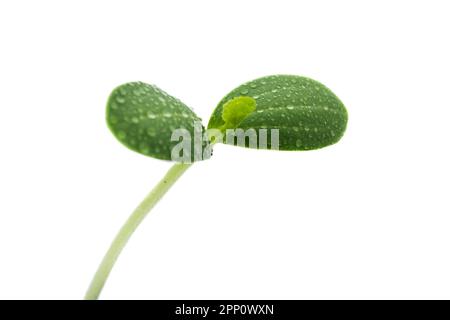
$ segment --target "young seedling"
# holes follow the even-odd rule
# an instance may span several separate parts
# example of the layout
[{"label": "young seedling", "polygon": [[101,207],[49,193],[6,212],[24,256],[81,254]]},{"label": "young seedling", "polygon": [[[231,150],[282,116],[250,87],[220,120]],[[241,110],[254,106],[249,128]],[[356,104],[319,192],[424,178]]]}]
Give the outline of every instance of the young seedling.
[{"label": "young seedling", "polygon": [[97,299],[118,256],[133,233],[148,213],[185,171],[196,161],[207,159],[211,156],[212,145],[219,142],[235,145],[236,137],[238,147],[295,151],[317,149],[336,143],[343,136],[347,123],[347,112],[341,101],[327,88],[317,81],[304,77],[289,75],[276,75],[261,78],[248,82],[234,89],[220,101],[211,116],[206,130],[201,124],[200,119],[192,110],[180,101],[154,86],[140,82],[128,83],[115,88],[108,99],[106,116],[107,124],[116,138],[127,147],[146,156],[176,162],[163,178],[136,208],[120,230],[103,259],[86,294],[85,299]]}]

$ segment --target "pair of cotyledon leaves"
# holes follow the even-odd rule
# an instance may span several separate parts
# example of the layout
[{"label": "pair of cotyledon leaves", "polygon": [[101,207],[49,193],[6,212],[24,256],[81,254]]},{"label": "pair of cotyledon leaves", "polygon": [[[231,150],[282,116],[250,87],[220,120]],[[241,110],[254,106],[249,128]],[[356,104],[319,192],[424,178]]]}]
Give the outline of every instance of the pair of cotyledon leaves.
[{"label": "pair of cotyledon leaves", "polygon": [[[276,147],[280,150],[310,150],[324,147],[335,143],[343,136],[347,123],[347,112],[343,104],[327,87],[312,79],[291,75],[275,75],[257,79],[246,83],[234,89],[221,100],[211,115],[207,128],[225,133],[226,129],[254,129],[258,137],[268,139],[265,148],[271,149],[271,129],[278,129],[278,139]],[[179,100],[169,95],[155,86],[139,82],[125,83],[112,91],[107,104],[107,123],[116,138],[129,148],[142,154],[164,160],[172,160],[171,151],[180,141],[172,141],[172,133],[177,129],[183,129],[192,137],[199,134],[204,148],[210,143],[207,139],[202,139],[205,129],[200,123],[201,119],[187,106]],[[258,136],[264,131],[259,129],[266,129],[265,137]],[[249,147],[248,142],[244,146]]]}]

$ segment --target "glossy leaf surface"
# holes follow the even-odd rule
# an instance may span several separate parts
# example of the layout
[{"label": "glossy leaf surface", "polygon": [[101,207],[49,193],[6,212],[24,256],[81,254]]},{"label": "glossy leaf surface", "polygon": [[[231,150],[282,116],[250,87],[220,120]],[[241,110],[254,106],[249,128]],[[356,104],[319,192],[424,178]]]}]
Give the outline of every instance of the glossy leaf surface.
[{"label": "glossy leaf surface", "polygon": [[[334,93],[317,81],[303,77],[291,75],[278,75],[260,78],[246,83],[234,89],[222,99],[212,114],[207,129],[239,128],[244,130],[255,129],[258,134],[260,129],[266,129],[270,136],[270,129],[279,129],[279,150],[309,150],[321,148],[336,143],[341,138],[345,131],[347,123],[347,112],[344,106]],[[251,113],[246,110],[234,119],[239,119],[239,123],[235,123],[231,126],[227,125],[232,117],[228,114],[226,106],[232,101],[238,101],[243,99],[254,99],[256,107]],[[271,148],[271,140],[268,139],[267,148]]]},{"label": "glossy leaf surface", "polygon": [[203,131],[203,127],[199,124],[201,120],[192,110],[179,100],[169,95],[155,86],[139,82],[130,82],[122,85],[113,90],[108,100],[107,107],[107,123],[116,138],[122,143],[129,148],[144,155],[165,160],[172,160],[171,151],[178,141],[171,141],[172,132],[176,129],[183,129],[187,131],[191,137],[194,137],[195,123],[200,126],[200,136]]}]

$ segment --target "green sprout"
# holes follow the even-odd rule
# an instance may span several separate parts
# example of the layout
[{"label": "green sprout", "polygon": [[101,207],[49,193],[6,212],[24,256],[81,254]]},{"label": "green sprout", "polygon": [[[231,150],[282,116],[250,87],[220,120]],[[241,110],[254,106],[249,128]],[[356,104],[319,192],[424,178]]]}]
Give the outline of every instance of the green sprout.
[{"label": "green sprout", "polygon": [[116,138],[128,148],[149,157],[176,162],[163,178],[136,208],[120,230],[104,257],[94,277],[84,299],[97,299],[117,259],[130,237],[148,213],[187,169],[195,162],[210,158],[213,144],[224,143],[250,148],[296,151],[317,149],[337,143],[345,132],[348,116],[344,105],[329,89],[317,81],[304,77],[289,75],[275,75],[257,79],[246,83],[236,88],[223,98],[213,112],[206,130],[201,123],[201,119],[185,104],[155,86],[139,82],[126,83],[113,90],[107,102],[106,118],[108,126]]}]

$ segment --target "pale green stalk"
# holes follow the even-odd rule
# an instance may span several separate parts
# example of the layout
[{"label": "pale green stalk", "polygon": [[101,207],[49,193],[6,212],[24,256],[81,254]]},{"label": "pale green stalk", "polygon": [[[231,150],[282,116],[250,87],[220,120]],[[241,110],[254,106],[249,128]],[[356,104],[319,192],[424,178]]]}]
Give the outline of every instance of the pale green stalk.
[{"label": "pale green stalk", "polygon": [[145,198],[134,211],[122,227],[110,246],[97,270],[85,296],[85,300],[94,300],[98,298],[105,283],[116,261],[122,250],[133,233],[148,213],[185,171],[189,168],[191,164],[187,164],[177,163],[171,167],[164,177]]}]

